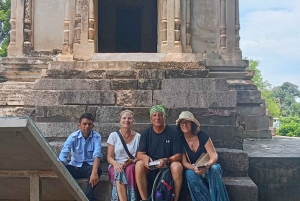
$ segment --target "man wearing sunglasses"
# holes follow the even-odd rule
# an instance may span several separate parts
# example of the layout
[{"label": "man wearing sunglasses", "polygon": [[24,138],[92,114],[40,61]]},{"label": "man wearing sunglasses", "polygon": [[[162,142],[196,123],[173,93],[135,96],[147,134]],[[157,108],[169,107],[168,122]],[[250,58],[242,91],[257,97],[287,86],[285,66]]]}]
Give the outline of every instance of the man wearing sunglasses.
[{"label": "man wearing sunglasses", "polygon": [[[70,173],[75,179],[82,178],[88,178],[89,182],[88,182],[85,194],[90,201],[94,200],[93,199],[93,193],[94,189],[99,182],[99,178],[102,172],[100,165],[100,161],[102,157],[101,148],[101,135],[93,130],[94,126],[94,119],[93,115],[89,113],[81,114],[78,125],[79,130],[76,131],[70,134],[65,143],[63,147],[59,156],[59,160],[64,164]],[[67,157],[71,151],[71,159],[69,163],[67,163]]]}]

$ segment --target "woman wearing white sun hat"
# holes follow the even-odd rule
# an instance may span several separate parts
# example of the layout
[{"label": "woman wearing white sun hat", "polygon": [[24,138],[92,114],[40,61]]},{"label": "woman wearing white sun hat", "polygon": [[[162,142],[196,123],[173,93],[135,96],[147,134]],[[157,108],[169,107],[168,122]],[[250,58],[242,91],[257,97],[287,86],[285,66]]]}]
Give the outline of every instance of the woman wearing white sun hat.
[{"label": "woman wearing white sun hat", "polygon": [[[176,121],[177,128],[182,135],[183,144],[186,152],[186,154],[183,154],[182,163],[185,169],[185,175],[188,185],[192,199],[192,201],[228,201],[229,199],[225,186],[222,180],[222,169],[220,165],[216,163],[218,156],[215,149],[213,144],[210,138],[206,132],[200,130],[200,124],[191,112],[187,111],[183,111],[179,116],[179,117]],[[209,157],[208,163],[207,161],[204,167],[198,168],[194,164],[202,153],[208,153]]]}]

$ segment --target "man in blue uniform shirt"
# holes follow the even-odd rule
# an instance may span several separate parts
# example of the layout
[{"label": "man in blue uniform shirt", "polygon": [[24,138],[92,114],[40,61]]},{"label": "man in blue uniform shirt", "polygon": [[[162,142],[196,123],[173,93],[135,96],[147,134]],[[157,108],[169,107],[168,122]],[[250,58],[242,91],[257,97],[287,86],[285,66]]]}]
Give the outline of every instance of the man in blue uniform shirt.
[{"label": "man in blue uniform shirt", "polygon": [[[91,201],[93,200],[93,191],[96,185],[98,184],[100,175],[101,175],[102,171],[100,167],[100,161],[102,157],[101,148],[101,135],[93,130],[94,126],[94,119],[93,115],[89,113],[81,114],[78,125],[79,130],[71,133],[64,144],[58,159],[63,162],[70,173],[75,179],[80,178],[88,178],[89,182],[88,182],[86,191],[85,193],[88,199]],[[67,157],[71,151],[71,161],[67,164]]]}]

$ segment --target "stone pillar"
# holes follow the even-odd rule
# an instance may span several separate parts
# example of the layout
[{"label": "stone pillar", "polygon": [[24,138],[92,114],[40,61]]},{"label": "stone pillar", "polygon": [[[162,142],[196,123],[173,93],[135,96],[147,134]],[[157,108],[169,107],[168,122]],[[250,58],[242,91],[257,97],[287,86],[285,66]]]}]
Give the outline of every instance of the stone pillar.
[{"label": "stone pillar", "polygon": [[65,7],[64,28],[64,41],[62,51],[63,54],[70,54],[70,46],[69,42],[71,41],[69,41],[70,35],[69,37],[70,31],[70,10],[69,1],[67,0],[66,3]]},{"label": "stone pillar", "polygon": [[183,16],[181,20],[181,36],[183,52],[186,53],[192,53],[192,49],[190,44],[191,38],[191,3],[190,1],[192,0],[185,0],[181,2],[182,10],[181,16]]},{"label": "stone pillar", "polygon": [[176,53],[181,53],[182,51],[181,36],[180,37],[181,29],[181,15],[180,4],[180,0],[162,0],[161,11],[161,22],[161,52]]},{"label": "stone pillar", "polygon": [[31,54],[31,50],[33,46],[32,33],[33,33],[32,24],[33,26],[32,15],[32,0],[25,0],[24,3],[24,41],[23,46],[24,54],[29,55]]},{"label": "stone pillar", "polygon": [[94,36],[94,0],[77,0],[76,5],[75,29],[75,41],[73,51],[73,55],[74,59],[83,60],[89,60],[92,56],[95,51]]},{"label": "stone pillar", "polygon": [[239,37],[240,39],[239,32],[240,27],[239,22],[239,0],[220,0],[221,10],[220,15],[221,13],[221,20],[220,18],[221,23],[220,30],[220,50],[221,58],[227,60],[240,60],[242,59],[242,55],[241,51],[239,47]]},{"label": "stone pillar", "polygon": [[23,43],[24,39],[23,30],[24,23],[23,25],[24,9],[24,0],[11,0],[11,15],[10,22],[11,26],[10,35],[10,43],[8,47],[8,56],[12,56],[19,55],[23,53]]}]

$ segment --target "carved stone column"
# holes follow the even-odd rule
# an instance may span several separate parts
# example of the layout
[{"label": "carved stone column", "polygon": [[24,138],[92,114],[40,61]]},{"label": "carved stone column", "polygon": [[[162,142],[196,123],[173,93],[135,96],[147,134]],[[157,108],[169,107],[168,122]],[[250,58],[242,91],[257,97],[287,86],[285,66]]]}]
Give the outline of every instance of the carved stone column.
[{"label": "carved stone column", "polygon": [[69,1],[66,1],[65,11],[64,24],[64,40],[62,52],[64,54],[70,54],[70,47],[69,40],[70,28],[69,30],[70,26],[70,8]]},{"label": "carved stone column", "polygon": [[181,31],[181,17],[180,4],[180,0],[163,0],[162,3],[161,7],[162,11],[161,13],[162,17],[160,22],[162,27],[161,30],[161,52],[168,52],[181,53],[182,51],[182,47],[180,35]]},{"label": "carved stone column", "polygon": [[76,5],[75,29],[75,38],[73,52],[74,59],[85,60],[89,60],[95,51],[94,36],[95,31],[94,28],[95,19],[94,21],[94,1],[96,0],[77,0]]},{"label": "carved stone column", "polygon": [[220,0],[221,2],[221,24],[220,31],[221,29],[220,38],[220,48],[221,58],[225,59],[234,60],[241,60],[242,58],[242,54],[239,48],[239,37],[240,39],[239,32],[240,27],[239,22],[239,5],[238,0]]},{"label": "carved stone column", "polygon": [[24,12],[24,0],[11,0],[11,15],[10,22],[11,26],[10,35],[10,43],[8,47],[8,56],[10,56],[19,55],[23,53],[23,45],[24,37],[23,30],[24,22],[23,24]]},{"label": "carved stone column", "polygon": [[26,54],[30,54],[31,49],[33,45],[32,42],[32,7],[32,0],[25,0],[24,5],[24,40],[24,44],[23,42],[24,48],[24,53]]},{"label": "carved stone column", "polygon": [[95,31],[94,26],[95,22],[94,15],[94,4],[93,0],[90,0],[89,5],[89,29],[88,42],[90,43],[94,43],[94,37]]},{"label": "carved stone column", "polygon": [[186,48],[185,52],[188,53],[192,53],[192,49],[190,44],[191,38],[191,14],[190,9],[191,11],[190,5],[191,7],[190,0],[186,0]]}]

